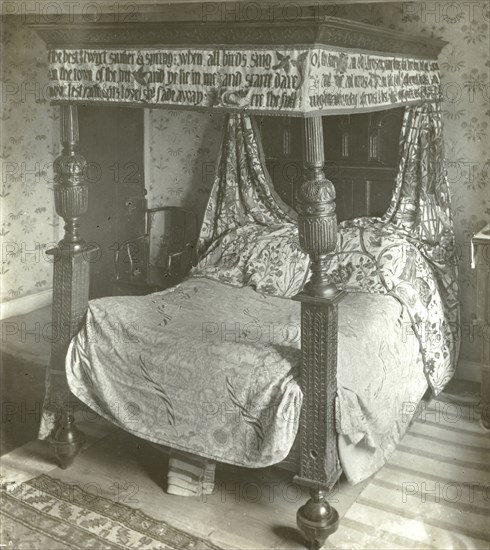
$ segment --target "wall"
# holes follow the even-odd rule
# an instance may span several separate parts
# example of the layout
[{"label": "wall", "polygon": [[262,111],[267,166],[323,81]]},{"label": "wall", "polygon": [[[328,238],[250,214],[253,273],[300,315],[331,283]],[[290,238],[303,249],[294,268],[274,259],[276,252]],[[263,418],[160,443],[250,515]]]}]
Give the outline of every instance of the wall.
[{"label": "wall", "polygon": [[146,129],[147,153],[145,169],[148,193],[148,202],[151,207],[170,205],[187,207],[194,210],[201,220],[204,213],[212,184],[221,138],[221,130],[224,116],[216,113],[206,113],[177,110],[170,111],[154,109],[148,111],[145,121]]},{"label": "wall", "polygon": [[34,32],[24,27],[16,17],[6,17],[2,22],[3,30],[1,60],[2,95],[0,101],[1,123],[1,209],[2,221],[1,225],[2,251],[0,266],[2,277],[1,300],[6,301],[34,294],[52,288],[52,265],[43,253],[48,244],[58,241],[59,219],[55,212],[52,188],[52,163],[59,153],[58,109],[50,107],[47,99],[43,96],[47,80],[47,58],[45,46]]},{"label": "wall", "polygon": [[[449,42],[441,54],[440,65],[446,97],[443,108],[447,159],[453,197],[456,234],[461,251],[460,272],[461,297],[464,335],[462,357],[475,362],[478,358],[478,346],[468,337],[469,323],[475,311],[474,289],[476,276],[469,266],[469,240],[473,232],[488,222],[490,213],[489,128],[489,31],[488,2],[439,2],[384,4],[371,4],[363,6],[337,6],[334,15],[360,20],[397,29],[441,37]],[[4,27],[3,68],[4,94],[1,102],[2,132],[3,137],[2,152],[2,235],[13,253],[23,242],[27,250],[45,247],[46,243],[58,240],[58,218],[54,212],[50,177],[42,173],[45,164],[53,161],[59,152],[57,108],[50,108],[40,92],[23,94],[20,90],[42,89],[45,83],[46,65],[44,44],[31,30],[25,29],[13,18],[8,18]],[[153,110],[147,114],[147,164],[146,168],[150,205],[155,206],[165,204],[183,205],[193,208],[202,215],[212,181],[213,165],[219,147],[222,116],[182,111]],[[50,265],[34,254],[10,254],[2,255],[1,268],[3,272],[2,299],[9,300],[51,287],[52,270]]]},{"label": "wall", "polygon": [[[52,265],[44,252],[52,244],[59,240],[62,223],[54,210],[52,163],[60,153],[59,134],[59,108],[50,106],[46,94],[47,59],[45,45],[35,32],[24,26],[18,16],[4,18],[2,28],[0,122],[1,175],[1,248],[0,273],[2,277],[0,300],[4,303],[52,289]],[[202,217],[210,190],[221,136],[222,116],[180,111],[155,110],[146,112],[147,158],[147,183],[150,205],[180,205],[195,209]]]}]

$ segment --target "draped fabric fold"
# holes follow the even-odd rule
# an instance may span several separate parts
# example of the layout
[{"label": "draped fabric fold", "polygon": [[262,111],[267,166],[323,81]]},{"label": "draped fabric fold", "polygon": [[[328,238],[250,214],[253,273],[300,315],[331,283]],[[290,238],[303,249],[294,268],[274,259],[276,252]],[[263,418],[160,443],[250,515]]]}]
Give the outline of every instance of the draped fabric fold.
[{"label": "draped fabric fold", "polygon": [[293,296],[302,288],[309,264],[309,257],[300,250],[295,211],[286,205],[274,191],[272,182],[266,168],[259,131],[255,120],[247,115],[230,114],[226,119],[214,183],[207,206],[199,239],[200,260],[194,274],[238,286],[248,285],[267,294]]},{"label": "draped fabric fold", "polygon": [[262,149],[259,132],[255,119],[247,115],[233,115],[227,115],[217,166],[215,179],[208,202],[199,238],[200,249],[204,252],[210,244],[232,230],[249,225],[260,225],[270,227],[295,222],[297,216],[294,210],[286,205],[275,192],[270,177],[265,168],[265,161]]},{"label": "draped fabric fold", "polygon": [[393,196],[389,207],[382,220],[392,224],[409,237],[418,240],[429,255],[441,256],[441,259],[449,260],[454,248],[454,238],[449,191],[446,174],[442,128],[442,115],[439,103],[428,103],[406,108],[400,138],[400,163]]},{"label": "draped fabric fold", "polygon": [[452,370],[453,372],[459,355],[460,339],[460,320],[457,259],[451,205],[451,199],[446,169],[441,106],[439,102],[406,107],[400,138],[400,164],[391,204],[383,217],[383,222],[389,222],[419,249],[429,264],[436,278],[447,322],[440,325],[441,338],[450,343],[448,347],[453,360]]}]

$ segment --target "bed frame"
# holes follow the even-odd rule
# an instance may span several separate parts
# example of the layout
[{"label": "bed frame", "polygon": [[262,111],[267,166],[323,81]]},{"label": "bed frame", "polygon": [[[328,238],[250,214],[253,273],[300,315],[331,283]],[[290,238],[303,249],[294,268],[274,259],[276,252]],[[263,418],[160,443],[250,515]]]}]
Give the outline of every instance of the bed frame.
[{"label": "bed frame", "polygon": [[[327,282],[326,258],[335,248],[337,228],[334,186],[324,175],[324,147],[322,115],[359,112],[354,106],[340,109],[301,113],[260,112],[264,114],[281,114],[304,117],[304,147],[305,179],[299,191],[297,203],[300,246],[311,257],[311,277],[301,293],[293,299],[301,302],[302,349],[301,386],[304,398],[300,421],[300,470],[294,481],[311,489],[311,499],[298,510],[297,521],[311,548],[320,548],[330,534],[336,531],[339,521],[338,512],[327,502],[328,492],[338,480],[341,470],[338,455],[334,408],[337,389],[337,333],[338,305],[346,294]],[[264,46],[273,51],[280,47],[292,48],[296,45],[328,45],[338,49],[347,48],[376,53],[435,60],[444,43],[338,19],[314,17],[291,21],[264,21],[255,23],[190,21],[181,22],[117,23],[58,22],[51,24],[31,24],[50,48],[88,47],[95,48],[173,46],[177,45],[208,46],[215,44],[253,48],[264,51]],[[65,233],[56,250],[50,251],[54,256],[54,270],[52,322],[60,328],[60,336],[52,345],[50,369],[52,373],[64,374],[64,361],[69,341],[79,328],[87,311],[90,263],[97,253],[97,246],[86,244],[79,230],[79,218],[88,211],[88,186],[83,177],[86,161],[78,151],[77,101],[67,102],[60,101],[62,153],[55,163],[57,182],[54,189],[56,211],[65,221]],[[81,447],[82,435],[74,426],[72,415],[65,413],[61,418],[52,438],[54,449],[62,467],[68,467]],[[404,104],[394,102],[385,109]],[[363,110],[378,110],[378,106],[369,108]],[[133,104],[140,108],[146,105]]]}]

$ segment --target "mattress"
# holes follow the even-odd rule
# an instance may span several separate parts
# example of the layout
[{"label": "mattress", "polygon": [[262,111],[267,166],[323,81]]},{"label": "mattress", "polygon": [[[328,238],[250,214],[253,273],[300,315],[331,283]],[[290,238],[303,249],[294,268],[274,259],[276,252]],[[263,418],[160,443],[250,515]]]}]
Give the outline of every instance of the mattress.
[{"label": "mattress", "polygon": [[[261,294],[249,287],[238,288],[205,278],[191,277],[177,287],[142,297],[109,297],[91,301],[84,326],[71,342],[66,360],[66,372],[71,391],[89,407],[124,430],[150,441],[218,461],[248,467],[263,467],[282,462],[295,463],[294,452],[303,396],[299,384],[300,354],[300,304],[289,299]],[[355,483],[371,475],[386,461],[405,432],[427,385],[418,340],[411,329],[411,321],[403,305],[392,296],[350,292],[339,306],[338,387],[336,418],[341,463],[348,480]]]}]

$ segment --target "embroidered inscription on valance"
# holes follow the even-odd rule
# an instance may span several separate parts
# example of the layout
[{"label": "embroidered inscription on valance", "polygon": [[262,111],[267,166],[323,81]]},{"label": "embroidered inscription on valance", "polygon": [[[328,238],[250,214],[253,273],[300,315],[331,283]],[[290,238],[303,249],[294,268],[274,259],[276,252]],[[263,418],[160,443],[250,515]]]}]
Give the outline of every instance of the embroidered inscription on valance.
[{"label": "embroidered inscription on valance", "polygon": [[53,49],[49,51],[50,96],[53,101],[130,103],[145,106],[176,106],[186,108],[209,108],[304,115],[351,110],[364,110],[439,99],[440,80],[436,61],[424,59],[413,59],[315,47],[282,50],[187,48],[154,49]]}]

